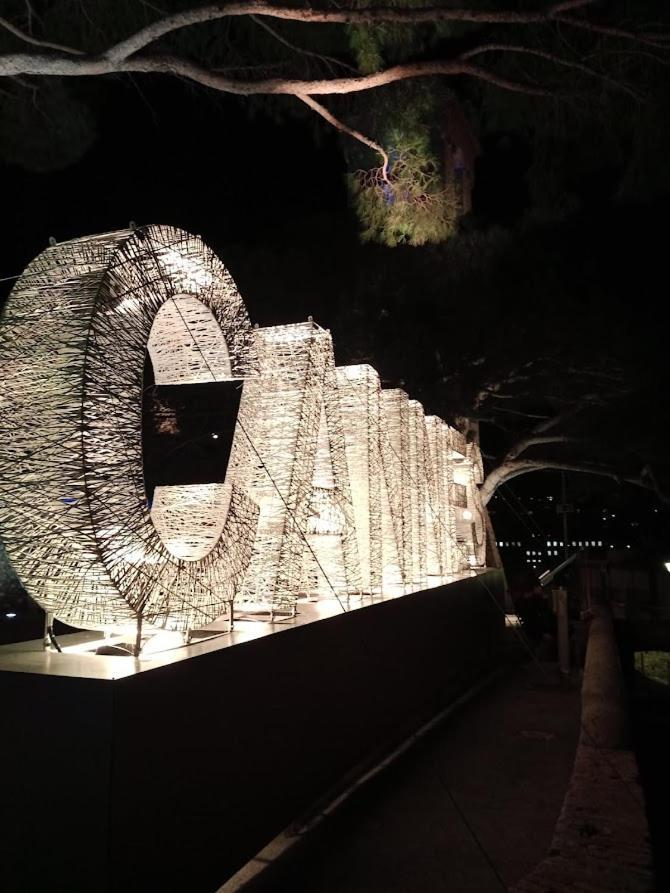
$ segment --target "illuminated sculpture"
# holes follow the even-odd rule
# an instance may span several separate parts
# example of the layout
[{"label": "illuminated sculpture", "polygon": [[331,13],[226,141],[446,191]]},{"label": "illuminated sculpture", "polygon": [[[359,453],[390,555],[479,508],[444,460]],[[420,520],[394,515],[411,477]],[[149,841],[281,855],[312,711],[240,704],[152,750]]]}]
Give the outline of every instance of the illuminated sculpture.
[{"label": "illuminated sculpture", "polygon": [[259,374],[245,382],[229,469],[261,508],[254,553],[241,596],[250,600],[273,604],[294,604],[297,595],[311,590],[337,595],[360,590],[360,574],[340,411],[336,386],[331,336],[312,322],[256,330],[255,345],[259,363]]},{"label": "illuminated sculpture", "polygon": [[[258,506],[232,484],[197,489],[194,501],[182,489],[156,494],[160,509],[152,521],[144,491],[141,424],[144,359],[148,348],[161,381],[178,383],[246,377],[253,368],[252,331],[243,303],[226,269],[199,239],[168,228],[151,227],[143,231],[116,233],[64,243],[47,249],[28,268],[14,289],[5,309],[2,331],[2,535],[12,562],[27,589],[43,607],[65,621],[85,627],[115,627],[142,617],[177,630],[209,622],[236,592],[252,551]],[[201,530],[217,526],[209,549],[178,555],[161,539],[161,526],[169,544],[175,510],[181,513],[180,525]],[[202,350],[188,349],[196,338]]]},{"label": "illuminated sculpture", "polygon": [[[482,471],[479,449],[400,390],[382,390],[375,370],[365,365],[335,368],[331,335],[313,322],[252,330],[240,295],[227,270],[199,238],[165,226],[73,240],[47,249],[26,269],[8,300],[0,329],[3,382],[0,398],[0,528],[10,559],[27,589],[46,610],[80,627],[115,629],[141,618],[159,628],[186,630],[207,625],[235,602],[293,608],[299,596],[336,597],[341,604],[358,595],[385,597],[440,585],[485,564],[484,520],[478,490]],[[156,384],[171,385],[240,380],[243,390],[224,483],[156,487],[150,508],[143,479],[141,424],[144,362],[149,352]]]}]

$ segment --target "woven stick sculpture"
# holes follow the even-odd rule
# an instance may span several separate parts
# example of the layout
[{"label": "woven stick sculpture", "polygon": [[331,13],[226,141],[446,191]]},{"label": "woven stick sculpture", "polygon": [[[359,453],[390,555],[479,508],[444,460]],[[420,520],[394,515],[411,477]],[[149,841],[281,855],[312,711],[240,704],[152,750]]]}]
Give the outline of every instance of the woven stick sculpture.
[{"label": "woven stick sculpture", "polygon": [[[7,302],[0,327],[0,359],[4,381],[0,395],[0,529],[9,557],[29,593],[48,611],[72,625],[113,630],[139,620],[163,629],[186,630],[207,625],[237,601],[273,608],[294,606],[299,596],[347,598],[354,595],[394,596],[447,582],[485,563],[484,519],[478,487],[483,475],[479,449],[400,390],[382,390],[375,370],[366,365],[335,368],[331,335],[312,322],[253,330],[237,288],[223,264],[199,238],[169,227],[154,226],[75,240],[48,248],[24,271]],[[147,352],[157,386],[240,380],[243,390],[224,482],[156,487],[150,508],[145,491],[142,450],[142,400]]]},{"label": "woven stick sculpture", "polygon": [[[9,557],[29,593],[47,610],[74,626],[115,628],[141,617],[158,626],[180,630],[214,621],[238,587],[249,560],[255,534],[257,506],[231,483],[225,496],[196,487],[196,500],[185,498],[183,488],[162,488],[163,524],[171,509],[181,512],[182,539],[188,539],[190,528],[217,527],[213,547],[201,558],[176,554],[166,545],[150,515],[143,482],[141,416],[145,352],[149,347],[163,380],[171,383],[246,378],[254,368],[251,325],[233,280],[215,255],[198,238],[168,227],[150,227],[142,231],[125,231],[64,243],[47,249],[30,265],[13,290],[3,314],[0,345],[3,377],[0,443],[1,487],[0,526]],[[175,358],[171,337],[186,345],[195,340],[205,344],[203,352],[185,349]]]}]

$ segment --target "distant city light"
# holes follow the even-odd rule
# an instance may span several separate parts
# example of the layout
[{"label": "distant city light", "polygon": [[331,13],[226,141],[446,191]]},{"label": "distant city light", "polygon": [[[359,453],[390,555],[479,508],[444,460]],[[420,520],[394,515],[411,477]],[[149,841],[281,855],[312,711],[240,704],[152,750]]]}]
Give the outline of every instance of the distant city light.
[{"label": "distant city light", "polygon": [[216,433],[214,433],[211,435],[213,439],[218,439],[219,435]]},{"label": "distant city light", "polygon": [[5,614],[5,617],[9,619],[12,619],[16,617],[16,613],[14,612],[9,612]]}]

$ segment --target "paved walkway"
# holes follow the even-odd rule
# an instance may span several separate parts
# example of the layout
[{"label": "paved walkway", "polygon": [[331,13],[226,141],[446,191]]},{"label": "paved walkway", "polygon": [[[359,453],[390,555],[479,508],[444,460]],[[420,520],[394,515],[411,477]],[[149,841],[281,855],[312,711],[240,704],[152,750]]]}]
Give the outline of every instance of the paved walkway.
[{"label": "paved walkway", "polygon": [[555,668],[548,664],[544,672],[534,665],[518,667],[448,719],[361,789],[282,857],[240,889],[254,893],[432,893],[490,893],[516,882],[545,856],[571,774],[579,727],[579,685],[567,689],[559,684]]}]

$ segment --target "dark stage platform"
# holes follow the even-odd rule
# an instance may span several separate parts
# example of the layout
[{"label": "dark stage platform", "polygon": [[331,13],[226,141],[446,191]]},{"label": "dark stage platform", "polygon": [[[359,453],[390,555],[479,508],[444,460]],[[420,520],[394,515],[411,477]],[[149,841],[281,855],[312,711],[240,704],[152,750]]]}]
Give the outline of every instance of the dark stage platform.
[{"label": "dark stage platform", "polygon": [[298,619],[270,624],[241,620],[234,634],[139,660],[72,653],[48,654],[25,646],[0,648],[1,753],[2,757],[0,868],[3,891],[69,891],[211,893],[304,810],[381,756],[455,698],[500,659],[504,628],[502,576],[491,570],[476,577],[337,614],[319,605],[301,605]]}]

